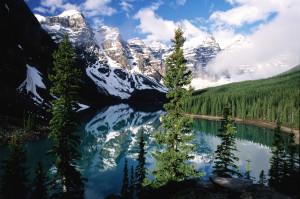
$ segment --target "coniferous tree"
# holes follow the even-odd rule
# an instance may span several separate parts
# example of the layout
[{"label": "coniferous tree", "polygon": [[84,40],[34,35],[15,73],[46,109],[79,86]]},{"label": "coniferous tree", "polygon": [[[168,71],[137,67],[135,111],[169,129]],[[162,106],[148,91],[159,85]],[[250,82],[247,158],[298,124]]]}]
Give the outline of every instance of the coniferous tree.
[{"label": "coniferous tree", "polygon": [[48,177],[45,172],[44,174],[42,163],[43,162],[39,161],[36,166],[35,171],[35,177],[33,183],[34,188],[32,192],[32,199],[45,199],[49,198],[48,195],[48,187],[47,185],[48,181]]},{"label": "coniferous tree", "polygon": [[135,198],[134,197],[135,191],[135,187],[134,172],[134,168],[132,164],[131,169],[130,181],[129,194],[131,199]]},{"label": "coniferous tree", "polygon": [[190,85],[192,76],[191,75],[191,71],[188,71],[186,64],[186,60],[184,57],[182,48],[185,41],[182,29],[179,27],[175,32],[175,37],[172,41],[174,50],[170,57],[166,59],[166,63],[167,73],[163,83],[170,89],[167,95],[169,102],[163,105],[167,112],[165,116],[162,117],[162,125],[164,132],[155,134],[156,142],[164,148],[161,150],[157,150],[153,155],[157,162],[157,169],[153,173],[155,177],[154,186],[161,186],[171,181],[181,181],[193,176],[197,175],[194,165],[189,165],[186,163],[194,157],[190,155],[191,151],[195,150],[195,146],[190,143],[194,137],[191,131],[190,126],[192,122],[191,118],[185,116],[183,108],[185,102],[191,95],[191,89],[186,89],[186,87]]},{"label": "coniferous tree", "polygon": [[135,172],[136,178],[136,189],[138,198],[143,198],[144,194],[143,185],[144,180],[146,179],[147,171],[147,170],[145,166],[146,161],[145,154],[146,154],[145,149],[144,133],[142,129],[139,142],[139,152],[137,162],[138,160],[138,166],[137,164]]},{"label": "coniferous tree", "polygon": [[299,193],[299,189],[298,186],[300,182],[299,169],[299,154],[297,154],[297,146],[295,143],[295,135],[293,131],[289,134],[288,140],[287,155],[287,159],[284,163],[284,172],[283,170],[284,176],[280,188],[281,191],[291,194],[292,193]]},{"label": "coniferous tree", "polygon": [[252,180],[253,178],[251,175],[252,168],[251,167],[251,161],[252,160],[248,159],[246,161],[246,171],[244,175],[244,178],[247,179]]},{"label": "coniferous tree", "polygon": [[221,124],[221,128],[219,129],[220,133],[218,136],[221,140],[221,143],[217,146],[217,150],[215,152],[216,155],[215,160],[215,164],[213,167],[214,169],[212,173],[216,176],[221,177],[231,178],[235,175],[240,176],[239,169],[235,162],[240,160],[240,159],[233,154],[234,151],[238,151],[236,147],[236,140],[235,136],[236,132],[235,128],[232,124],[232,120],[230,116],[231,115],[230,110],[230,109],[227,105],[224,109],[223,115],[224,119],[222,119]]},{"label": "coniferous tree", "polygon": [[258,183],[262,185],[263,185],[267,182],[266,175],[265,176],[264,170],[262,170],[259,176],[259,180]]},{"label": "coniferous tree", "polygon": [[128,190],[129,186],[128,173],[128,165],[127,158],[125,158],[123,173],[123,181],[121,191],[121,196],[124,198],[129,198],[129,194]]},{"label": "coniferous tree", "polygon": [[293,131],[289,133],[288,146],[288,163],[288,169],[291,173],[293,171],[298,171],[299,163],[299,152],[297,155],[297,146],[295,142],[295,134]]},{"label": "coniferous tree", "polygon": [[76,160],[80,158],[80,155],[76,148],[79,143],[79,136],[75,133],[77,124],[76,110],[76,106],[78,103],[78,96],[80,77],[81,74],[79,70],[75,68],[75,57],[74,50],[69,41],[68,35],[65,35],[59,46],[59,49],[53,54],[54,60],[54,67],[53,74],[49,75],[49,78],[53,85],[50,91],[57,98],[52,101],[53,105],[51,111],[53,116],[50,122],[50,133],[49,138],[53,139],[55,143],[52,150],[48,152],[56,158],[55,165],[57,170],[56,175],[56,180],[58,180],[61,189],[55,197],[70,198],[83,198],[84,194],[84,183],[80,173],[76,167]]},{"label": "coniferous tree", "polygon": [[286,162],[285,157],[286,159],[286,155],[284,149],[284,139],[281,130],[280,122],[278,121],[277,120],[277,125],[274,130],[274,137],[272,149],[272,157],[270,158],[270,162],[269,177],[268,184],[273,187],[277,189],[280,188],[280,185],[285,174],[284,173]]},{"label": "coniferous tree", "polygon": [[23,165],[25,164],[27,160],[25,152],[23,149],[18,136],[14,135],[11,140],[9,145],[10,149],[9,157],[8,158],[4,160],[2,167],[3,173],[1,177],[1,194],[3,198],[8,199],[25,199],[28,195],[29,191],[28,182],[28,169]]}]

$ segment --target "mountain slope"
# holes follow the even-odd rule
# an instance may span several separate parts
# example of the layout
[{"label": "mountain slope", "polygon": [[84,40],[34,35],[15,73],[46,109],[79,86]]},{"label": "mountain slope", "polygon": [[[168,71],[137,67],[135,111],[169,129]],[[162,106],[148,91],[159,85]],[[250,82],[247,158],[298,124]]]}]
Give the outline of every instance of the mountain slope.
[{"label": "mountain slope", "polygon": [[[14,116],[23,117],[23,111],[34,111],[38,116],[38,112],[43,110],[39,107],[42,106],[47,107],[47,102],[52,98],[49,94],[49,82],[47,79],[47,73],[52,66],[52,54],[57,47],[48,34],[42,28],[23,0],[4,0],[0,2],[0,10],[1,26],[3,27],[0,32],[0,93],[0,107],[1,111],[0,115]],[[37,77],[36,81],[31,78]],[[34,94],[39,93],[39,95]]]},{"label": "mountain slope", "polygon": [[299,98],[300,94],[300,67],[298,66],[282,74],[266,79],[233,83],[221,86],[195,91],[193,96],[186,104],[185,108],[187,112],[195,114],[222,116],[223,109],[226,103],[232,106],[232,115],[235,117],[257,119],[273,122],[277,121],[278,119],[285,125],[295,128],[299,128],[299,118],[300,106],[299,108],[300,100]]},{"label": "mountain slope", "polygon": [[[99,101],[100,96],[112,97],[117,100],[133,100],[153,102],[154,101],[164,101],[167,90],[166,88],[154,79],[141,73],[135,73],[135,71],[131,71],[131,66],[129,60],[130,50],[127,44],[122,39],[117,29],[105,26],[96,32],[94,33],[80,12],[68,10],[57,16],[51,17],[43,17],[39,15],[35,16],[39,19],[42,26],[58,44],[65,33],[69,34],[71,42],[75,48],[76,55],[81,64],[76,65],[82,70],[84,75],[83,80],[83,87],[88,88],[87,84],[95,88],[93,91],[87,89],[85,93],[94,93],[94,95],[88,99],[91,102]],[[147,93],[151,93],[154,95],[147,95]],[[98,97],[96,93],[100,94]]]}]

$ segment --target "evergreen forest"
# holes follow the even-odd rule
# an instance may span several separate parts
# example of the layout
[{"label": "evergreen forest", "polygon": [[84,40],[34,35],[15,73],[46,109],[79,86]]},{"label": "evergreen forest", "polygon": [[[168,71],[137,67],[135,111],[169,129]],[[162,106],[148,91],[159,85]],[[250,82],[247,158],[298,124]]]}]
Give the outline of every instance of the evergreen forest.
[{"label": "evergreen forest", "polygon": [[226,104],[230,104],[233,118],[249,119],[262,120],[270,122],[275,122],[280,119],[282,125],[294,128],[299,128],[300,98],[299,99],[300,93],[300,66],[297,66],[290,70],[274,77],[258,80],[233,83],[226,85],[194,91],[193,96],[187,100],[184,107],[186,112],[193,114],[217,116],[222,116],[223,111]]}]

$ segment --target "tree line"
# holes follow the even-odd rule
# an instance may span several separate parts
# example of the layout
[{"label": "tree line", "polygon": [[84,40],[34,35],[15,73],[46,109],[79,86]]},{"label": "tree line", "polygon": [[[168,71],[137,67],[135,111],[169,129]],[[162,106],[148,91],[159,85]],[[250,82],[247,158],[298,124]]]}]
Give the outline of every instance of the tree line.
[{"label": "tree line", "polygon": [[[43,171],[43,165],[38,161],[34,179],[31,189],[28,182],[28,169],[24,165],[26,161],[25,152],[17,136],[13,136],[10,143],[10,153],[2,166],[3,171],[0,194],[6,199],[47,198],[70,199],[84,199],[85,180],[81,175],[75,160],[80,159],[80,154],[77,150],[77,146],[80,141],[76,131],[76,106],[78,102],[78,96],[80,73],[74,66],[74,51],[66,35],[54,55],[54,70],[50,78],[53,85],[50,92],[56,97],[52,102],[50,126],[50,138],[54,141],[54,145],[48,154],[54,157],[53,168],[51,178]],[[192,120],[184,115],[187,101],[191,96],[191,88],[187,88],[191,81],[191,74],[187,69],[182,47],[185,40],[180,26],[175,32],[175,36],[172,41],[175,50],[166,61],[167,74],[165,80],[165,84],[170,90],[166,97],[170,100],[164,106],[167,112],[162,118],[162,126],[164,131],[155,134],[155,140],[161,147],[151,154],[156,160],[156,169],[150,172],[154,177],[153,182],[147,179],[144,136],[142,131],[139,141],[139,149],[138,164],[135,169],[132,165],[129,172],[127,159],[125,159],[123,173],[123,184],[119,195],[107,197],[110,198],[162,198],[169,198],[175,190],[193,186],[204,173],[196,170],[188,161],[194,158],[192,154],[196,149],[192,142],[194,138],[191,128]],[[251,160],[247,161],[246,174],[241,174],[237,162],[239,161],[234,152],[238,152],[236,145],[236,130],[232,118],[238,110],[227,97],[224,102],[217,104],[223,117],[217,136],[222,140],[216,149],[212,175],[218,177],[243,177],[251,180]],[[274,130],[274,135],[270,170],[268,172],[269,177],[268,184],[282,192],[297,192],[296,186],[299,182],[299,157],[297,146],[294,142],[294,133],[290,134],[287,148],[284,147],[283,135],[280,129],[280,123]],[[265,171],[261,171],[259,183],[263,184],[267,181]],[[285,186],[288,182],[293,182],[293,186]],[[276,113],[278,122],[281,117]]]},{"label": "tree line", "polygon": [[288,126],[294,128],[299,128],[300,100],[300,92],[299,88],[300,84],[300,68],[299,66],[290,72],[281,75],[266,79],[253,81],[249,81],[224,85],[218,87],[199,90],[194,92],[192,97],[187,100],[184,107],[185,111],[189,113],[196,114],[218,116],[222,116],[223,111],[226,104],[230,104],[232,111],[232,117],[236,118],[265,120],[271,122],[281,121],[282,125]]}]

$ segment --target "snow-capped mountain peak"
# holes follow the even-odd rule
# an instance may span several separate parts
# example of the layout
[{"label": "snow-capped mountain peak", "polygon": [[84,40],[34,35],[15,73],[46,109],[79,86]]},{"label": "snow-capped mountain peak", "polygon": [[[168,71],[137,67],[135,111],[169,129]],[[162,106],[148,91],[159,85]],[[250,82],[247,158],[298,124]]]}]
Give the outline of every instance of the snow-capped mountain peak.
[{"label": "snow-capped mountain peak", "polygon": [[76,16],[80,16],[81,15],[82,17],[82,13],[76,10],[67,10],[63,12],[56,17],[67,17]]},{"label": "snow-capped mountain peak", "polygon": [[170,47],[157,40],[154,41],[149,45],[150,49],[156,52],[161,51],[168,50]]}]

